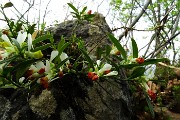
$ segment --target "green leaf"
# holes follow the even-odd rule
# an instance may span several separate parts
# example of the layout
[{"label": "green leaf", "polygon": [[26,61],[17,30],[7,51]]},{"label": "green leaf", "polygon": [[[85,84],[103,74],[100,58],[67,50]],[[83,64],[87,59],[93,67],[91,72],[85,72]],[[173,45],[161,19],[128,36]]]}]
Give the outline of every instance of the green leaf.
[{"label": "green leaf", "polygon": [[19,51],[21,50],[21,47],[17,40],[13,39],[12,40],[13,42]]},{"label": "green leaf", "polygon": [[58,44],[57,49],[59,52],[61,48],[64,44],[65,42],[65,40],[63,36],[62,36],[61,35],[61,39]]},{"label": "green leaf", "polygon": [[97,59],[100,59],[103,53],[103,50],[99,47],[97,47],[96,52]]},{"label": "green leaf", "polygon": [[166,58],[161,58],[159,59],[149,59],[145,60],[144,64],[143,62],[144,65],[155,64],[159,62],[161,62],[170,61]]},{"label": "green leaf", "polygon": [[9,2],[5,4],[3,8],[13,7],[12,6],[14,5],[10,2]]},{"label": "green leaf", "polygon": [[82,11],[81,10],[81,14],[82,14],[86,11],[87,7],[88,6],[84,7]]},{"label": "green leaf", "polygon": [[53,43],[48,43],[44,45],[43,46],[37,47],[36,48],[31,51],[33,52],[37,52],[35,51],[41,50],[41,51],[46,49],[50,47],[52,44]]},{"label": "green leaf", "polygon": [[35,45],[37,43],[41,42],[45,40],[53,38],[52,37],[52,35],[46,34],[47,35],[43,35],[39,37],[34,40],[33,40],[32,44]]},{"label": "green leaf", "polygon": [[83,54],[87,61],[88,61],[90,69],[91,68],[93,68],[94,71],[94,69],[93,60],[91,59],[87,53],[87,52],[82,49],[79,50],[83,53]]},{"label": "green leaf", "polygon": [[65,59],[58,64],[57,68],[59,68],[67,62],[65,61],[67,61],[72,57],[69,57]]},{"label": "green leaf", "polygon": [[[22,62],[19,62],[19,64],[16,65],[16,66],[14,66],[13,70],[12,70],[12,75],[14,72],[16,73],[16,80],[19,80],[19,78],[21,78],[29,67],[30,65],[32,65],[33,63],[36,62],[37,60],[32,59],[34,60],[30,59],[30,60],[23,60]],[[16,71],[16,72],[15,71]]]},{"label": "green leaf", "polygon": [[17,58],[17,55],[14,55],[14,56],[7,58],[9,59],[5,59],[1,61],[0,60],[0,64],[1,64],[5,63],[10,62]]},{"label": "green leaf", "polygon": [[133,54],[133,58],[138,58],[138,47],[135,40],[133,38],[131,39],[132,43]]},{"label": "green leaf", "polygon": [[70,43],[68,42],[64,44],[63,45],[63,46],[58,49],[58,50],[60,56],[61,54],[68,45],[69,47]]},{"label": "green leaf", "polygon": [[28,28],[28,33],[33,34],[35,29],[36,24],[32,24],[34,25],[29,25]]},{"label": "green leaf", "polygon": [[126,60],[124,61],[127,61],[127,54],[123,47],[122,46],[119,42],[112,34],[108,34],[109,39],[110,39],[121,53],[122,57]]},{"label": "green leaf", "polygon": [[153,119],[154,119],[155,115],[154,111],[153,106],[150,99],[149,98],[149,97],[146,91],[143,89],[144,94],[146,98],[147,103],[150,111]]},{"label": "green leaf", "polygon": [[145,62],[141,64],[136,63],[124,65],[119,65],[119,67],[124,68],[128,68],[128,69],[138,66],[142,66],[146,65],[155,64],[159,62],[167,61],[169,59],[165,58],[160,58],[162,59],[149,59],[145,60]]},{"label": "green leaf", "polygon": [[110,53],[112,48],[110,47],[112,46],[106,45],[106,55],[107,57]]},{"label": "green leaf", "polygon": [[131,79],[136,78],[141,76],[144,75],[145,69],[144,67],[138,67],[134,69],[130,77],[128,78]]},{"label": "green leaf", "polygon": [[79,13],[78,9],[75,8],[71,3],[67,3],[69,6],[70,7],[77,13]]},{"label": "green leaf", "polygon": [[[58,62],[60,60],[59,57],[62,53],[64,50],[64,49],[68,47],[70,43],[69,42],[65,43],[63,42],[65,42],[62,38],[62,42],[61,40],[58,44],[58,55],[55,59],[54,62]],[[62,46],[61,47],[61,45],[62,45]]]},{"label": "green leaf", "polygon": [[5,85],[0,87],[1,88],[11,88],[16,89],[18,87],[13,84],[7,84]]}]

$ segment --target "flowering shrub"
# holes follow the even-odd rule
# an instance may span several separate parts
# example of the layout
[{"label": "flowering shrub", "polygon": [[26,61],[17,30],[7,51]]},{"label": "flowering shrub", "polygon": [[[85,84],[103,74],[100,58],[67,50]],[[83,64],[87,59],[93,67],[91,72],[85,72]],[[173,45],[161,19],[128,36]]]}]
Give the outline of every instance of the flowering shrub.
[{"label": "flowering shrub", "polygon": [[[24,29],[23,28],[23,23],[19,21],[15,24],[12,20],[7,19],[8,29],[1,31],[0,48],[1,46],[0,55],[0,87],[3,88],[11,87],[16,88],[22,87],[32,89],[36,86],[40,86],[44,89],[49,89],[49,83],[55,80],[60,80],[66,75],[74,74],[79,75],[80,73],[85,75],[88,79],[95,82],[102,78],[114,76],[114,77],[118,76],[118,73],[121,68],[132,70],[125,80],[141,79],[144,74],[146,65],[153,64],[165,59],[146,59],[138,56],[138,48],[134,39],[132,39],[132,46],[133,52],[129,55],[127,55],[127,51],[123,48],[119,41],[111,34],[106,35],[112,41],[112,46],[107,46],[106,50],[100,55],[100,59],[95,61],[88,55],[86,49],[83,44],[83,40],[76,38],[78,40],[76,42],[72,41],[74,40],[73,36],[66,41],[62,36],[59,43],[54,42],[53,35],[47,32],[47,33],[40,32],[40,31],[35,29],[35,25],[24,25],[24,26],[28,26]],[[85,20],[91,21],[94,16],[91,9],[87,13],[86,11],[87,7],[83,8],[83,9],[80,13],[72,4],[68,3],[74,12],[72,12],[73,16],[80,21]],[[139,84],[145,91],[149,95],[148,99],[154,100],[156,97],[154,93],[149,89],[146,83],[142,80]],[[69,56],[70,54],[69,49],[73,49],[79,56],[78,58],[74,56]],[[8,4],[0,8],[3,14],[4,9],[11,6],[13,4]],[[7,18],[4,13],[5,18]],[[113,61],[115,58],[115,62]]]}]

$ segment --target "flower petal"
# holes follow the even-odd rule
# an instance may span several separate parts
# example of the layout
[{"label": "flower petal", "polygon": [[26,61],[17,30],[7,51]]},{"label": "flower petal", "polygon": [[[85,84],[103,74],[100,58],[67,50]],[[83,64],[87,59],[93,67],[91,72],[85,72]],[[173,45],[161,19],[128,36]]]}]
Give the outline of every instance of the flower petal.
[{"label": "flower petal", "polygon": [[28,51],[32,50],[30,49],[33,48],[32,42],[32,38],[31,34],[28,34]]},{"label": "flower petal", "polygon": [[25,77],[21,77],[19,80],[20,84],[21,83],[25,80]]},{"label": "flower petal", "polygon": [[[68,55],[66,53],[62,52],[62,54],[60,56],[61,61],[66,60],[64,59],[68,58]],[[69,64],[70,63],[68,59],[66,62],[66,64]]]},{"label": "flower petal", "polygon": [[50,63],[47,59],[46,62],[45,70],[47,73],[51,70],[50,65]]},{"label": "flower petal", "polygon": [[27,32],[23,32],[23,33],[20,31],[18,32],[17,41],[20,45],[21,46],[23,42],[24,42],[27,36]]},{"label": "flower petal", "polygon": [[59,52],[56,50],[55,50],[51,52],[50,61],[51,61],[57,56]]},{"label": "flower petal", "polygon": [[42,68],[45,68],[45,66],[43,62],[41,61],[39,62],[37,62],[35,66],[36,66],[38,70]]},{"label": "flower petal", "polygon": [[0,37],[11,46],[13,46],[8,37],[6,37],[8,36],[4,34]]},{"label": "flower petal", "polygon": [[103,71],[110,70],[112,67],[112,65],[106,63],[98,72],[98,74],[103,74],[105,72]]},{"label": "flower petal", "polygon": [[99,65],[100,67],[101,62],[102,61],[98,60],[96,62],[98,67]]},{"label": "flower petal", "polygon": [[118,75],[118,72],[116,71],[111,71],[111,72],[103,76],[109,76]]}]

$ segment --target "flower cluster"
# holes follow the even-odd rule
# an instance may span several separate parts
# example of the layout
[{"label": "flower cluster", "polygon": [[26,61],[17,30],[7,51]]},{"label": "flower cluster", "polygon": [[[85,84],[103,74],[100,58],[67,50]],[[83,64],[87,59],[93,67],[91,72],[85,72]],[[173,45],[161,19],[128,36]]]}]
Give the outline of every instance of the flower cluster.
[{"label": "flower cluster", "polygon": [[[36,81],[39,83],[45,88],[48,88],[49,84],[49,82],[53,81],[58,74],[59,79],[61,77],[65,74],[63,74],[63,69],[64,65],[60,66],[57,70],[55,63],[53,63],[53,60],[58,56],[59,52],[56,50],[55,50],[51,52],[50,60],[45,60],[46,64],[45,64],[41,61],[40,61],[33,65],[32,64],[28,70],[26,76],[27,74],[28,79],[33,79],[40,78]],[[61,61],[66,60],[64,59],[68,58],[67,54],[63,52],[62,52],[60,56],[59,57]],[[67,65],[71,63],[69,61],[68,59],[65,63],[66,63]],[[60,75],[61,72],[61,76]]]},{"label": "flower cluster", "polygon": [[88,74],[88,78],[92,80],[93,81],[95,81],[99,79],[99,77],[107,76],[111,76],[116,75],[119,73],[116,71],[111,71],[112,67],[113,66],[107,63],[103,65],[102,65],[100,60],[97,60],[96,63],[95,68],[94,66],[95,70],[96,71],[89,71]]},{"label": "flower cluster", "polygon": [[151,99],[152,100],[154,101],[156,99],[156,95],[150,88],[147,83],[148,82],[142,81],[141,85],[143,86]]}]

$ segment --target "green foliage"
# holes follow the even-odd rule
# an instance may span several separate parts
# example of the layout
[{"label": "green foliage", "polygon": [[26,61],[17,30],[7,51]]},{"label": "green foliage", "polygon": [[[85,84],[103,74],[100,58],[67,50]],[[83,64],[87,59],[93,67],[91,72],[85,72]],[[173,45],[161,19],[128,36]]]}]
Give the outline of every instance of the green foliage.
[{"label": "green foliage", "polygon": [[[31,25],[28,21],[20,20],[16,23],[8,18],[4,12],[4,9],[14,5],[10,2],[1,7],[2,13],[4,16],[8,25],[7,34],[2,34],[1,36],[0,47],[3,49],[0,53],[0,87],[3,88],[18,88],[23,87],[29,89],[31,92],[38,84],[45,89],[47,89],[47,84],[55,80],[61,80],[64,75],[74,74],[81,77],[78,78],[85,77],[82,79],[86,79],[94,81],[107,77],[112,76],[117,76],[120,69],[123,69],[127,71],[131,69],[131,71],[126,80],[130,80],[133,81],[144,90],[144,94],[146,98],[149,108],[154,118],[153,108],[149,97],[147,88],[141,84],[146,80],[142,79],[146,70],[146,66],[151,64],[155,64],[159,62],[168,60],[164,58],[158,59],[145,59],[139,56],[138,46],[136,42],[133,38],[131,39],[132,45],[132,53],[128,54],[126,49],[121,44],[111,33],[107,35],[113,45],[108,45],[104,48],[97,47],[96,56],[97,60],[92,58],[89,55],[84,44],[84,39],[76,37],[73,32],[71,38],[65,38],[61,35],[59,42],[54,41],[53,35],[47,32],[44,32],[45,28],[45,23],[43,23],[41,27],[42,31],[36,29],[36,24]],[[69,7],[73,10],[72,15],[79,21],[78,24],[79,24],[84,20],[91,21],[94,16],[90,11],[86,12],[87,8],[88,7],[84,7],[81,12],[74,6],[70,3],[68,3]],[[115,0],[116,7],[122,7],[122,10],[125,11],[122,0]],[[127,8],[135,5],[129,3],[125,3]],[[142,80],[139,80],[136,82],[137,78]],[[143,61],[138,62],[139,59]]]},{"label": "green foliage", "polygon": [[122,46],[119,42],[112,34],[108,34],[109,39],[110,39],[121,53],[123,58],[126,60],[127,60],[127,53],[126,52]]},{"label": "green foliage", "polygon": [[133,58],[138,58],[138,47],[134,39],[133,38],[131,39],[133,51]]},{"label": "green foliage", "polygon": [[82,11],[80,11],[74,7],[71,3],[67,3],[69,6],[74,12],[71,12],[74,18],[76,18],[81,22],[83,20],[92,21],[92,19],[95,15],[90,13],[86,13],[86,11],[87,7],[84,7]]},{"label": "green foliage", "polygon": [[14,5],[10,2],[6,3],[2,8],[4,9],[5,8],[12,7]]}]

